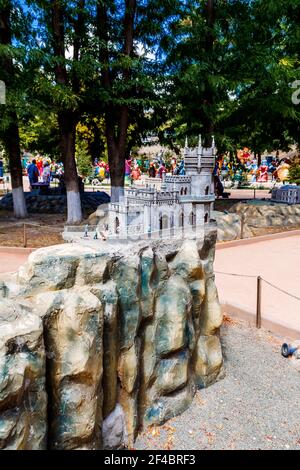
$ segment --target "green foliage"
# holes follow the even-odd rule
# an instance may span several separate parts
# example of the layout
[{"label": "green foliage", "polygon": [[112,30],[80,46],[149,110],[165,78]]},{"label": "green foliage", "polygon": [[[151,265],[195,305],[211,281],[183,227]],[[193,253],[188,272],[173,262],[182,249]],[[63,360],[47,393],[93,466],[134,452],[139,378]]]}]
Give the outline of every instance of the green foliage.
[{"label": "green foliage", "polygon": [[81,140],[76,142],[76,150],[75,154],[78,172],[79,176],[85,177],[89,176],[92,172],[91,156],[89,155],[87,142],[85,140]]},{"label": "green foliage", "polygon": [[[60,2],[63,13],[65,56],[56,55],[51,18],[52,0],[27,0],[24,9],[24,1],[14,0],[12,22],[13,46],[0,45],[0,62],[13,58],[14,74],[0,66],[0,77],[7,85],[7,106],[0,106],[0,141],[4,136],[12,117],[12,111],[16,111],[20,125],[21,147],[59,158],[57,115],[62,110],[73,111],[78,123],[76,152],[78,161],[99,158],[107,158],[105,115],[109,115],[116,138],[120,133],[120,115],[123,107],[128,108],[128,129],[126,141],[126,155],[139,146],[146,136],[158,135],[162,144],[166,144],[178,155],[187,134],[191,145],[196,145],[199,134],[215,133],[220,153],[247,146],[257,153],[276,149],[287,150],[294,142],[299,144],[300,126],[300,107],[292,103],[291,96],[294,90],[289,84],[300,77],[300,0],[220,0],[211,2],[214,6],[213,18],[208,19],[207,0],[153,0],[137,1],[133,53],[128,57],[124,52],[124,0],[115,0]],[[96,14],[96,4],[102,4],[108,19],[108,43],[101,35]],[[67,83],[59,83],[55,78],[56,67],[65,67],[67,71]],[[103,73],[108,69],[111,81],[110,87],[103,86]],[[78,40],[80,44],[80,55],[74,54],[74,44]],[[81,26],[75,30],[79,12],[83,19]],[[107,56],[102,53],[108,44]]]},{"label": "green foliage", "polygon": [[55,160],[60,161],[59,137],[56,117],[53,113],[47,114],[40,111],[40,114],[35,116],[28,120],[22,119],[20,123],[20,144],[23,149],[49,156]]},{"label": "green foliage", "polygon": [[291,165],[289,169],[289,176],[288,181],[291,183],[298,185],[300,185],[300,158],[296,159],[295,160]]},{"label": "green foliage", "polygon": [[220,153],[247,145],[257,152],[276,149],[287,150],[294,141],[299,142],[300,109],[293,105],[291,83],[299,77],[299,20],[300,2],[277,0],[270,2],[259,0],[248,1],[244,0],[218,1],[210,2],[214,7],[213,19],[210,25],[207,18],[207,1],[196,1],[190,0],[174,26],[173,33],[166,46],[167,61],[172,77],[168,126],[160,136],[170,143],[175,140],[182,142],[185,134],[195,138],[200,133],[204,134],[214,132],[217,138],[217,143]]}]

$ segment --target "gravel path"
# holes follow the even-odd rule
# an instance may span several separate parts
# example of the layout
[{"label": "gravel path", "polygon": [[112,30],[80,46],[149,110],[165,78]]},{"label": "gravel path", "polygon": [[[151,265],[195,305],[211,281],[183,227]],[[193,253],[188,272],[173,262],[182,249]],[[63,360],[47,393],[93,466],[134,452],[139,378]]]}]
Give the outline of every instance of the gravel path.
[{"label": "gravel path", "polygon": [[227,319],[221,333],[226,367],[226,378],[206,389],[198,391],[190,408],[184,413],[158,428],[151,428],[138,437],[134,447],[138,449],[175,449],[179,450],[212,449],[300,449],[300,372],[294,368],[291,361],[282,357],[280,353],[282,339],[273,337],[265,330],[258,331],[242,322],[238,322]]}]

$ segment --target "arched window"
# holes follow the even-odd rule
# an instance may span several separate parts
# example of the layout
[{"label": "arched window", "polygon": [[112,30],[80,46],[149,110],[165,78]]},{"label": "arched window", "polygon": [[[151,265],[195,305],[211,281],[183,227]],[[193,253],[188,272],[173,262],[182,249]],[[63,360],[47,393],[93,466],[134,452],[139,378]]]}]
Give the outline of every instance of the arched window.
[{"label": "arched window", "polygon": [[180,191],[180,195],[183,195],[184,193],[184,188],[182,187]]},{"label": "arched window", "polygon": [[119,229],[120,223],[118,217],[116,217],[115,220],[115,233],[119,233]]},{"label": "arched window", "polygon": [[184,214],[182,211],[179,217],[179,227],[184,227]]},{"label": "arched window", "polygon": [[188,190],[186,186],[184,194],[187,195],[187,192]]},{"label": "arched window", "polygon": [[162,214],[160,214],[159,217],[159,231],[161,231],[163,226],[163,221]]},{"label": "arched window", "polygon": [[209,195],[209,186],[207,186],[205,190],[205,195]]},{"label": "arched window", "polygon": [[204,218],[204,222],[207,223],[208,223],[208,213],[206,213]]},{"label": "arched window", "polygon": [[189,224],[193,226],[196,224],[196,215],[194,211],[192,211],[189,216]]},{"label": "arched window", "polygon": [[160,214],[159,219],[159,227],[160,235],[162,235],[162,231],[167,229],[169,224],[169,219],[167,215],[164,215]]},{"label": "arched window", "polygon": [[174,220],[174,214],[171,214],[170,217],[170,235],[173,236],[175,235]]},{"label": "arched window", "polygon": [[162,218],[162,229],[167,229],[169,225],[169,220],[168,215],[163,215]]}]

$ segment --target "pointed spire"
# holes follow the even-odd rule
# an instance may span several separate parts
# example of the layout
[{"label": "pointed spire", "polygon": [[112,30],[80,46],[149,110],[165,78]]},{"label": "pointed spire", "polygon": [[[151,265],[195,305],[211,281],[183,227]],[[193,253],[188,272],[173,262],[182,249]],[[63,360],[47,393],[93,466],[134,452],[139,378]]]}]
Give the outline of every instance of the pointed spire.
[{"label": "pointed spire", "polygon": [[202,138],[201,133],[199,136],[198,147],[201,148],[202,146]]},{"label": "pointed spire", "polygon": [[185,148],[188,148],[188,139],[186,135],[185,144]]},{"label": "pointed spire", "polygon": [[215,148],[215,138],[213,134],[212,139],[212,148]]}]

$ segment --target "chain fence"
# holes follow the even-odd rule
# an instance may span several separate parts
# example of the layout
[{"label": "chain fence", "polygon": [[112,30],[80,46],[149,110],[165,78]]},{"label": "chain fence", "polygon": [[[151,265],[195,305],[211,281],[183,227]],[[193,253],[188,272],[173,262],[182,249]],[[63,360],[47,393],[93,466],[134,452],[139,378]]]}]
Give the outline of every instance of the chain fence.
[{"label": "chain fence", "polygon": [[36,238],[45,235],[53,236],[57,235],[61,242],[63,241],[62,234],[64,229],[64,225],[57,224],[53,225],[41,224],[33,222],[17,222],[11,225],[0,225],[0,232],[3,231],[11,234],[11,237],[13,237],[12,232],[18,232],[14,237],[14,245],[19,242],[20,245],[25,248],[29,247]]},{"label": "chain fence", "polygon": [[261,328],[262,314],[262,284],[264,283],[268,285],[279,292],[292,298],[300,302],[300,297],[297,296],[287,291],[265,279],[259,275],[250,275],[233,273],[225,272],[215,271],[215,275],[216,274],[235,277],[252,279],[256,279],[256,324],[257,328]]}]

